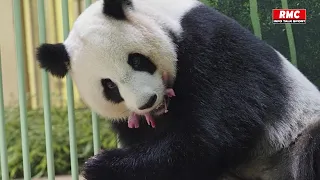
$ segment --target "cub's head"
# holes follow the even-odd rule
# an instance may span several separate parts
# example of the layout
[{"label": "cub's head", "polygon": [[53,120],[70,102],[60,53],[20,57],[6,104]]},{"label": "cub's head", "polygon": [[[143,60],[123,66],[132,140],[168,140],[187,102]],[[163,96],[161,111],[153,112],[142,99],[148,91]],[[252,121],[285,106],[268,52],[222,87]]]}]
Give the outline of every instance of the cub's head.
[{"label": "cub's head", "polygon": [[144,0],[135,1],[125,0],[101,0],[94,3],[81,14],[75,22],[67,38],[63,43],[55,44],[42,44],[37,50],[37,59],[41,67],[45,69],[53,75],[62,78],[69,72],[79,91],[80,95],[87,105],[102,116],[112,119],[123,119],[128,117],[130,112],[134,112],[142,115],[153,110],[162,103],[166,86],[162,79],[162,74],[167,73],[171,81],[174,81],[176,70],[176,63],[177,59],[175,47],[169,35],[171,31],[179,31],[179,27],[175,25],[174,19],[171,21],[166,21],[167,17],[160,18],[157,11],[147,4],[143,4]]}]

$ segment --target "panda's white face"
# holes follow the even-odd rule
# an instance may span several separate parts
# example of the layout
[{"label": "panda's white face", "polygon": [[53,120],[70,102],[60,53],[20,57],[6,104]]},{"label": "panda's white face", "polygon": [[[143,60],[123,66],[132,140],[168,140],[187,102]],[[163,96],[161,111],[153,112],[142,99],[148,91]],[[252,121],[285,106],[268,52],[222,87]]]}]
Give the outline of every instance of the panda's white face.
[{"label": "panda's white face", "polygon": [[[153,110],[162,103],[166,86],[162,79],[162,73],[168,74],[170,80],[174,81],[176,73],[176,66],[177,56],[175,47],[169,35],[168,30],[177,35],[181,33],[180,20],[181,16],[198,2],[194,0],[156,0],[152,1],[146,0],[136,0],[132,1],[126,0],[111,1],[107,0],[101,0],[94,3],[79,16],[75,22],[67,38],[63,44],[59,45],[44,45],[39,51],[38,60],[40,61],[40,65],[58,76],[64,76],[63,70],[68,71],[71,75],[84,102],[97,113],[107,118],[116,120],[127,118],[131,112],[142,115]],[[65,54],[57,52],[64,48]],[[114,11],[123,9],[123,13]],[[107,8],[108,3],[114,7]],[[68,68],[61,68],[61,66],[66,66],[67,63]],[[53,62],[60,58],[60,62]],[[121,20],[122,15],[126,18]]]},{"label": "panda's white face", "polygon": [[167,72],[173,79],[176,72],[175,66],[176,54],[173,44],[168,36],[155,21],[135,12],[127,12],[128,21],[120,21],[106,17],[102,12],[102,2],[98,1],[86,10],[77,20],[68,38],[64,43],[71,58],[71,75],[76,84],[80,94],[84,101],[95,111],[105,117],[113,119],[122,119],[128,117],[130,112],[134,112],[138,114],[143,114],[152,110],[163,101],[165,86],[162,79],[162,73]]}]

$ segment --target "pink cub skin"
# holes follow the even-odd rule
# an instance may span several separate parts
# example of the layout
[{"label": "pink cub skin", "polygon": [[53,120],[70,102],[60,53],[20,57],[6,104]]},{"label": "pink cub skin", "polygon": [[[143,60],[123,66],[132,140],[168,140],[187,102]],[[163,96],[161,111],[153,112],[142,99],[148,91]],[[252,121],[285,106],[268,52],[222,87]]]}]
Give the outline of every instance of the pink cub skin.
[{"label": "pink cub skin", "polygon": [[[128,119],[128,127],[131,128],[139,128],[139,119],[137,114],[135,113],[131,113]],[[144,115],[146,120],[148,124],[149,125],[151,125],[154,129],[156,126],[156,125],[155,121],[151,115],[152,114],[148,113]],[[170,98],[175,96],[175,93],[173,89],[171,88],[169,88],[165,90],[165,96],[166,96]],[[162,79],[163,79],[164,84],[167,84],[168,80],[168,78],[167,73],[163,73]],[[167,113],[168,111],[166,108],[164,113]],[[165,106],[167,106],[165,101]]]},{"label": "pink cub skin", "polygon": [[137,114],[133,113],[131,113],[130,117],[129,115],[128,123],[128,127],[131,128],[139,128],[139,120]]},{"label": "pink cub skin", "polygon": [[171,88],[167,89],[166,90],[166,95],[169,97],[174,97],[175,95],[175,93],[173,89]]},{"label": "pink cub skin", "polygon": [[156,125],[154,120],[152,116],[148,113],[148,114],[145,115],[146,120],[148,124],[149,125],[151,125],[154,129]]},{"label": "pink cub skin", "polygon": [[[175,95],[175,93],[173,89],[172,88],[168,88],[167,90],[166,88],[165,94],[166,92],[166,96],[170,97],[174,97]],[[167,74],[168,73],[164,72],[162,78],[164,83],[167,84],[169,79]]]}]

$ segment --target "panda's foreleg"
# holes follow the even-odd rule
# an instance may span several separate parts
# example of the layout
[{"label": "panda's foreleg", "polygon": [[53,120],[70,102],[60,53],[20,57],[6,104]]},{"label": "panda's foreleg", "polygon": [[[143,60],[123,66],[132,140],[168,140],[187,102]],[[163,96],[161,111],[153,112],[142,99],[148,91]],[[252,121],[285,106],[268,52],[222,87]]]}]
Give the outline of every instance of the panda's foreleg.
[{"label": "panda's foreleg", "polygon": [[203,177],[207,178],[209,177],[213,180],[221,173],[222,167],[217,166],[215,167],[211,157],[212,153],[209,154],[207,148],[196,139],[175,136],[175,137],[169,137],[160,141],[149,144],[142,144],[128,148],[122,149],[108,150],[104,151],[89,159],[84,165],[83,172],[84,177],[88,180],[169,180],[191,180]]}]

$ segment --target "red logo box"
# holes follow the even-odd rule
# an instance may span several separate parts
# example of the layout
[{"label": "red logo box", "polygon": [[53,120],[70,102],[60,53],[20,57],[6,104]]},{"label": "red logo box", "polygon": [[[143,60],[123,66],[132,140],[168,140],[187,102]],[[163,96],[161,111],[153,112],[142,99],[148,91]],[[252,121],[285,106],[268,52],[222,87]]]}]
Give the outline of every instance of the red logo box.
[{"label": "red logo box", "polygon": [[306,22],[306,9],[273,9],[272,12],[272,19],[274,24],[282,24],[286,23],[295,24],[305,24]]}]

